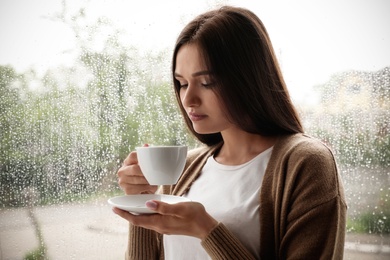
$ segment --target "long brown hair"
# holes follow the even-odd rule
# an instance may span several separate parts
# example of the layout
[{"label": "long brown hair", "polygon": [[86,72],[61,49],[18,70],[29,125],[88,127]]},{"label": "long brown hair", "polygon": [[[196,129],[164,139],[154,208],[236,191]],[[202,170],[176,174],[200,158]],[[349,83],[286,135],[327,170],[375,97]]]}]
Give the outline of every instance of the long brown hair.
[{"label": "long brown hair", "polygon": [[226,108],[229,119],[235,124],[245,131],[261,135],[268,136],[303,132],[303,128],[296,110],[293,105],[284,80],[267,31],[260,19],[253,13],[246,9],[226,6],[219,9],[213,10],[200,15],[190,22],[182,31],[177,40],[173,55],[172,66],[172,73],[176,97],[188,128],[196,136],[198,140],[206,144],[211,145],[222,141],[221,133],[207,134],[197,134],[181,103],[179,94],[180,84],[175,78],[176,57],[181,45],[193,43],[198,46],[216,84],[215,90],[221,99]]}]

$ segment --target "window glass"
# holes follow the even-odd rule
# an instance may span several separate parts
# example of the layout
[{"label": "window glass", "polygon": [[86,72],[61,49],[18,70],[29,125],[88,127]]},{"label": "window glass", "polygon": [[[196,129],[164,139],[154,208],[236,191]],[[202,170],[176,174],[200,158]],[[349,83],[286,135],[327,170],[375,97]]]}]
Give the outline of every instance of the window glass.
[{"label": "window glass", "polygon": [[390,255],[390,101],[390,29],[389,3],[385,0],[257,1],[242,0],[220,1],[160,1],[156,0],[132,1],[1,0],[0,5],[0,161],[0,259],[40,259],[33,256],[44,256],[42,259],[123,259],[127,240],[127,223],[111,212],[107,199],[124,193],[118,188],[116,173],[126,155],[140,144],[186,144],[193,148],[199,144],[187,134],[174,99],[170,75],[170,59],[175,41],[182,27],[196,15],[208,9],[226,4],[250,8],[261,18],[268,30],[294,101],[302,115],[307,133],[319,138],[329,145],[335,153],[349,206],[345,255],[347,259],[365,259],[372,256],[387,260]]}]

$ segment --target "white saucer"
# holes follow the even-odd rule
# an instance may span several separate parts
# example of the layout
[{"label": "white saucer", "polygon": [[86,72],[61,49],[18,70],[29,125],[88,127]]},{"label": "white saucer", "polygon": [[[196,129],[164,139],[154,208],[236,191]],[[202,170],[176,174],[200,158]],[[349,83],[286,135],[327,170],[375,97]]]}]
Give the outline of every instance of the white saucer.
[{"label": "white saucer", "polygon": [[187,202],[192,200],[184,197],[170,195],[154,194],[141,194],[139,195],[127,195],[110,198],[108,201],[109,204],[120,209],[128,211],[132,213],[141,214],[151,214],[155,212],[146,207],[145,204],[148,200],[156,200],[171,204],[182,202]]}]

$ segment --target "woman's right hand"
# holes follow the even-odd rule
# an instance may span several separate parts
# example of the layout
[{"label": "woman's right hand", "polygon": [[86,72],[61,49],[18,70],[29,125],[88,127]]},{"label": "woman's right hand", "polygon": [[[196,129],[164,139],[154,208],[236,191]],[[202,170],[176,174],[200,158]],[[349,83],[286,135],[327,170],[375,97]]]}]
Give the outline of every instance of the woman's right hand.
[{"label": "woman's right hand", "polygon": [[157,190],[158,186],[154,185],[150,185],[144,176],[142,172],[138,163],[137,154],[134,150],[127,157],[124,161],[122,167],[117,171],[119,185],[126,195],[141,194],[154,194]]}]

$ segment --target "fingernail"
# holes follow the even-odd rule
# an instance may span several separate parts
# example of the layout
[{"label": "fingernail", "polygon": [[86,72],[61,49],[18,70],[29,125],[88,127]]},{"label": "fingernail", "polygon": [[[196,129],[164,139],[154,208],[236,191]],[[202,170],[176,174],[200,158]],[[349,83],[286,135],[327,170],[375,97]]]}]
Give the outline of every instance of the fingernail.
[{"label": "fingernail", "polygon": [[146,206],[149,208],[154,210],[157,209],[157,203],[154,201],[150,200],[146,202]]}]

